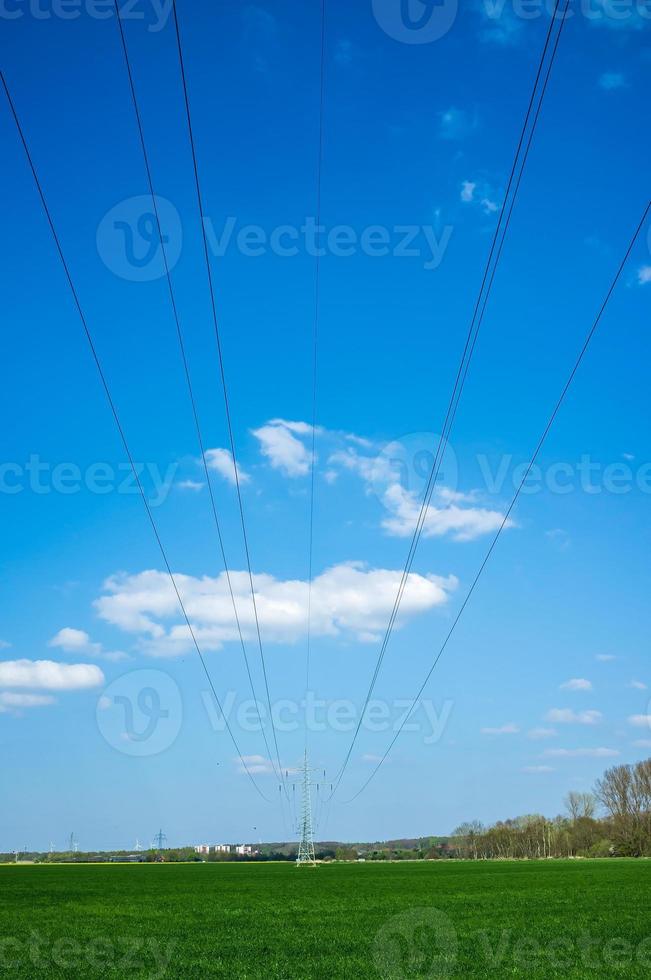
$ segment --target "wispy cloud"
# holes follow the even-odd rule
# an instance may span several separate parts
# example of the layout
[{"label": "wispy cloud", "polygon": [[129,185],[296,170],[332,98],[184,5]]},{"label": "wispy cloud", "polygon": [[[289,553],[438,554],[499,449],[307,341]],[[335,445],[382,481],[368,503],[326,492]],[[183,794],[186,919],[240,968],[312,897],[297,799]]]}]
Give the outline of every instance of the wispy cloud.
[{"label": "wispy cloud", "polygon": [[241,757],[235,757],[234,761],[237,767],[237,771],[241,774],[249,773],[253,775],[257,775],[272,774],[274,771],[274,767],[271,761],[263,756],[259,755],[246,755]]},{"label": "wispy cloud", "polygon": [[439,137],[445,140],[454,141],[458,141],[466,138],[477,128],[477,121],[476,116],[472,116],[468,113],[455,107],[451,107],[446,110],[439,113],[438,117],[439,121],[438,132]]},{"label": "wispy cloud", "polygon": [[648,284],[651,280],[651,265],[644,265],[638,270],[637,277],[637,281],[639,285],[643,285]]},{"label": "wispy cloud", "polygon": [[552,767],[545,765],[534,765],[523,767],[522,771],[525,773],[536,774],[548,773],[556,771]]},{"label": "wispy cloud", "polygon": [[490,736],[508,734],[517,734],[520,730],[518,726],[514,723],[508,723],[498,727],[489,727],[481,728],[481,734]]},{"label": "wispy cloud", "polygon": [[625,77],[622,73],[609,71],[602,74],[599,78],[599,87],[606,91],[612,91],[625,88],[627,87],[627,82]]},{"label": "wispy cloud", "polygon": [[602,720],[602,714],[596,710],[588,710],[576,712],[571,709],[552,708],[545,714],[545,720],[551,723],[568,724],[594,725],[598,723]]},{"label": "wispy cloud", "polygon": [[463,203],[479,206],[485,215],[493,214],[499,210],[499,204],[497,203],[496,196],[493,190],[489,185],[470,180],[465,180],[461,182],[460,195],[460,199]]},{"label": "wispy cloud", "polygon": [[651,729],[651,714],[636,714],[628,717],[629,724],[635,727],[643,727]]},{"label": "wispy cloud", "polygon": [[635,679],[630,681],[628,687],[638,690],[646,690],[648,685],[643,682]]},{"label": "wispy cloud", "polygon": [[55,703],[55,699],[51,696],[19,693],[5,691],[0,693],[0,713],[10,713],[19,714],[22,710],[31,708],[47,706]]},{"label": "wispy cloud", "polygon": [[583,757],[590,758],[614,758],[620,755],[619,751],[611,748],[601,747],[596,748],[555,749],[544,750],[544,756],[552,758],[579,758]]},{"label": "wispy cloud", "polygon": [[527,734],[527,737],[533,740],[541,740],[554,737],[558,734],[556,730],[552,728],[540,727],[531,729]]},{"label": "wispy cloud", "polygon": [[175,484],[178,488],[187,490],[197,492],[204,489],[205,485],[203,482],[196,481],[189,479],[179,481]]},{"label": "wispy cloud", "polygon": [[573,678],[560,685],[560,690],[577,691],[582,691],[587,692],[592,691],[593,687],[591,682],[584,678]]},{"label": "wispy cloud", "polygon": [[350,65],[353,60],[354,49],[352,41],[346,38],[340,38],[335,45],[335,52],[334,57],[336,62],[341,65]]},{"label": "wispy cloud", "polygon": [[67,653],[90,656],[116,662],[128,659],[128,654],[122,651],[106,651],[101,643],[92,641],[88,633],[75,628],[65,627],[58,632],[47,644],[52,648],[58,648]]},{"label": "wispy cloud", "polygon": [[595,658],[598,662],[613,662],[618,658],[612,654],[597,654]]},{"label": "wispy cloud", "polygon": [[[236,475],[235,466],[231,452],[223,448],[208,449],[205,453],[205,457],[208,468],[217,472],[228,482],[232,485],[236,485]],[[250,476],[238,465],[237,470],[237,474],[240,484],[244,484],[250,482]]]}]

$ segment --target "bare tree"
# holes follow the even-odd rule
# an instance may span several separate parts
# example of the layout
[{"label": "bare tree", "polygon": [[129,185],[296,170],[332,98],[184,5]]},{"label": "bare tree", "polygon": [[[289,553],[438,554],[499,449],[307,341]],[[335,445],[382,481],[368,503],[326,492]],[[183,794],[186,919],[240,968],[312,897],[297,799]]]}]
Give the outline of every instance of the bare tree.
[{"label": "bare tree", "polygon": [[593,794],[571,791],[566,797],[564,802],[567,811],[573,823],[582,818],[586,818],[593,819],[596,811],[597,800]]}]

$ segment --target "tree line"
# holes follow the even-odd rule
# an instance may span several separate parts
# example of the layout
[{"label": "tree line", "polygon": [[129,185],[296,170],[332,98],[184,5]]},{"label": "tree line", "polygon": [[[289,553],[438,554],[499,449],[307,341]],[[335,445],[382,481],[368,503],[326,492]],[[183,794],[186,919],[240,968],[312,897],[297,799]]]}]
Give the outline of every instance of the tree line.
[{"label": "tree line", "polygon": [[633,765],[619,765],[608,769],[596,783],[592,793],[570,792],[565,801],[566,813],[550,819],[538,814],[531,814],[498,822],[487,828],[477,821],[461,824],[453,833],[451,843],[456,856],[469,859],[575,857],[638,857],[651,856],[651,758]]}]

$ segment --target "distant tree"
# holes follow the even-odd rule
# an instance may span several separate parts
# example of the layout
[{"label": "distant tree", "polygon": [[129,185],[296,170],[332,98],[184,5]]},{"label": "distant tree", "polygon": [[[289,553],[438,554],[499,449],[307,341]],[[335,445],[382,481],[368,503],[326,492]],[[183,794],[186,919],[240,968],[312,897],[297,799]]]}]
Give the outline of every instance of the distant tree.
[{"label": "distant tree", "polygon": [[597,801],[595,797],[592,793],[579,792],[571,791],[566,797],[564,802],[567,811],[572,821],[575,822],[581,818],[592,818],[595,816]]}]

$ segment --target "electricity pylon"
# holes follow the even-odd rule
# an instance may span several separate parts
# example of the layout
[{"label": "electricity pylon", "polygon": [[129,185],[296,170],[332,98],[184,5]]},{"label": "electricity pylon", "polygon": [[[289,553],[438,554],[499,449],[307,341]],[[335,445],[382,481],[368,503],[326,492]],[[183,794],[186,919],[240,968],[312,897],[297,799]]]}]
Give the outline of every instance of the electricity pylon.
[{"label": "electricity pylon", "polygon": [[306,749],[304,757],[302,791],[302,802],[301,823],[300,827],[301,835],[296,863],[298,867],[316,867],[316,863],[313,832],[311,798],[311,781]]},{"label": "electricity pylon", "polygon": [[165,844],[167,841],[167,836],[163,833],[161,828],[154,838],[153,847],[160,851],[164,849]]}]

